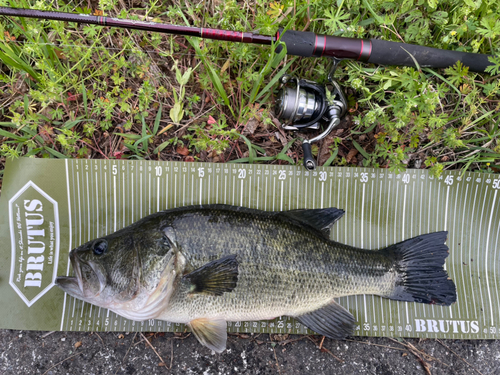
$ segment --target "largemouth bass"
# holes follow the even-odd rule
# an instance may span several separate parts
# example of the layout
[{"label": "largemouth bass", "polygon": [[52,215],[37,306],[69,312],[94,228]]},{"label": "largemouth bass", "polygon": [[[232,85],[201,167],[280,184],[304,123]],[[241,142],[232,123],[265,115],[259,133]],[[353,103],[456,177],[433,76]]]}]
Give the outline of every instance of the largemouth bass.
[{"label": "largemouth bass", "polygon": [[112,234],[86,243],[70,252],[70,259],[75,276],[58,277],[55,282],[67,293],[92,304],[109,309],[131,320],[158,319],[187,324],[201,343],[218,353],[226,349],[227,321],[266,320],[281,316],[293,316],[313,331],[331,338],[340,339],[352,334],[355,323],[353,315],[333,300],[337,297],[360,294],[372,294],[396,300],[443,305],[447,306],[456,301],[456,287],[443,268],[448,252],[445,232],[430,233],[407,240],[378,251],[360,249],[329,240],[330,228],[345,212],[335,208],[270,212],[224,205],[182,207],[156,213]]}]

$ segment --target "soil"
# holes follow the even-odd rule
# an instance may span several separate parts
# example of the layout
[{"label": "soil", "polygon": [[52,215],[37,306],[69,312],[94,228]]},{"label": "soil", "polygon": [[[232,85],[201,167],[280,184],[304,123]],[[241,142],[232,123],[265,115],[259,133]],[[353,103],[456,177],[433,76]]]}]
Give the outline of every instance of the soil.
[{"label": "soil", "polygon": [[424,374],[443,375],[500,374],[500,340],[440,340],[369,338],[354,337],[346,341],[322,340],[322,336],[236,335],[230,334],[228,338],[228,349],[221,354],[215,354],[203,346],[190,334],[152,333],[126,333],[52,332],[0,330],[0,373],[5,375],[12,374],[38,374],[45,375],[68,374],[114,374],[118,375],[147,374],[203,374],[207,375],[240,374],[338,374],[419,375]]}]

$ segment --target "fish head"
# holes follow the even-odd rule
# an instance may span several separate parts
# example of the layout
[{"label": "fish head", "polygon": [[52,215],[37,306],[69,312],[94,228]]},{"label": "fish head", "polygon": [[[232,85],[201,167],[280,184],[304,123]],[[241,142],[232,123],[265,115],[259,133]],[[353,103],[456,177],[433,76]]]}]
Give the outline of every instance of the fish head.
[{"label": "fish head", "polygon": [[135,299],[141,288],[141,262],[139,251],[135,245],[132,237],[111,235],[90,241],[70,251],[69,257],[75,276],[56,277],[56,285],[72,296],[101,307],[112,308]]}]

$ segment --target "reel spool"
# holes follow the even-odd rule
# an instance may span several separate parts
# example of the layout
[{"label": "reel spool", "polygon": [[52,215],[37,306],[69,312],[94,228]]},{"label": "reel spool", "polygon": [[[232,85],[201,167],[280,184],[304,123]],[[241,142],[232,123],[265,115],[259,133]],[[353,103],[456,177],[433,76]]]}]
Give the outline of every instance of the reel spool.
[{"label": "reel spool", "polygon": [[309,170],[314,170],[316,167],[316,162],[312,154],[311,147],[311,143],[319,141],[328,135],[334,127],[339,124],[347,109],[347,101],[338,83],[329,77],[330,84],[334,87],[330,94],[330,100],[328,100],[326,87],[315,82],[299,79],[286,75],[281,78],[281,83],[277,97],[276,104],[276,111],[284,129],[289,130],[302,131],[308,129],[319,129],[320,123],[328,121],[329,124],[324,132],[317,136],[311,139],[302,139],[302,145],[304,156],[304,167]]}]

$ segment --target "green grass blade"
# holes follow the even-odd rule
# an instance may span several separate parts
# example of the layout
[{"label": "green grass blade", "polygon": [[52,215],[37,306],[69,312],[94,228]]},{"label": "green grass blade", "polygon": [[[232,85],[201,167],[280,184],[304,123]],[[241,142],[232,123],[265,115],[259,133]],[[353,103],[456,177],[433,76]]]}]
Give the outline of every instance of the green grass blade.
[{"label": "green grass blade", "polygon": [[158,110],[157,114],[155,118],[153,131],[153,135],[156,135],[158,131],[162,114],[162,105],[160,102],[160,106]]},{"label": "green grass blade", "polygon": [[337,156],[338,154],[338,148],[335,148],[332,153],[332,154],[329,158],[324,164],[323,166],[326,167],[331,165],[331,164]]},{"label": "green grass blade", "polygon": [[1,129],[0,130],[0,136],[1,136],[13,139],[20,142],[24,142],[28,141],[30,137],[21,137],[5,130]]},{"label": "green grass blade", "polygon": [[352,142],[354,146],[366,159],[370,159],[370,157],[368,153],[353,139],[352,138]]},{"label": "green grass blade", "polygon": [[48,152],[54,156],[55,157],[61,159],[65,159],[69,157],[55,150],[50,148],[51,147],[44,146],[43,148]]}]

